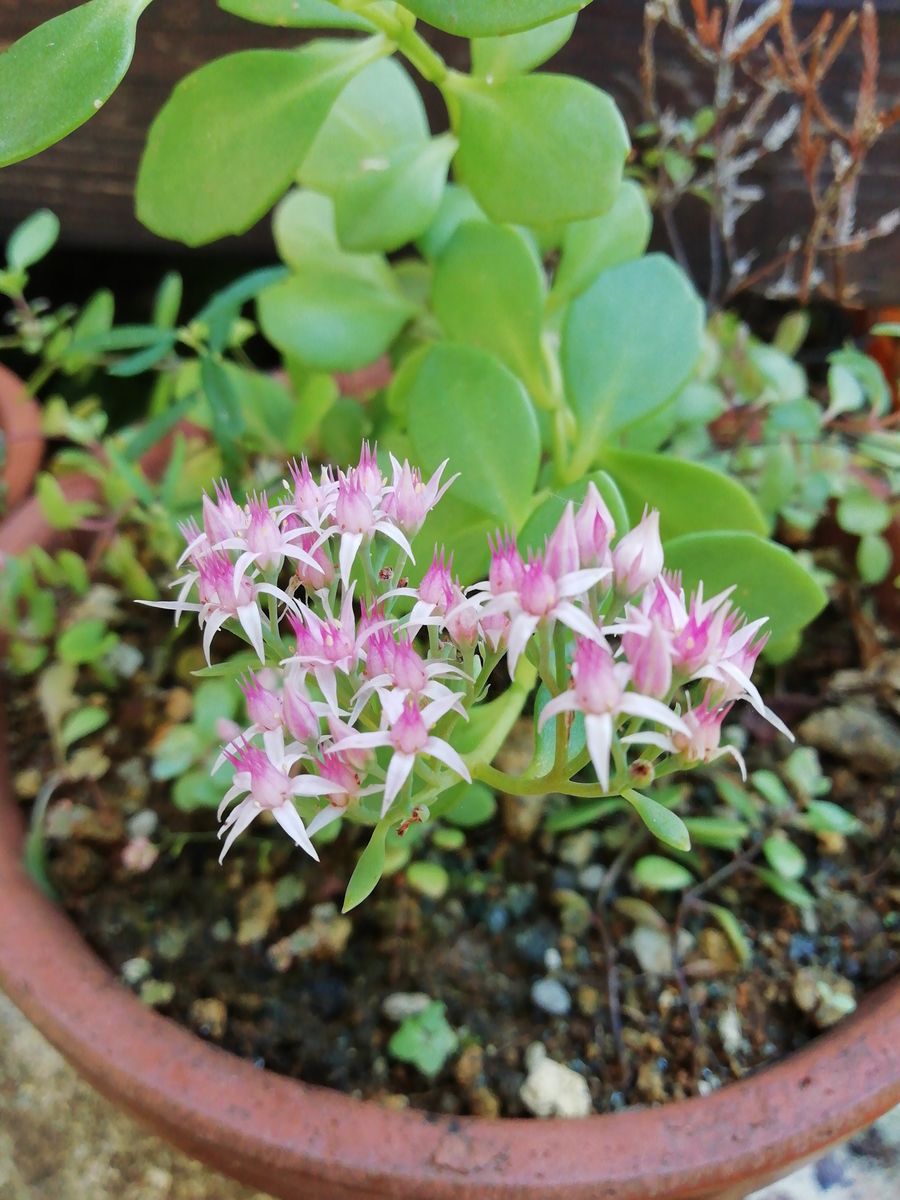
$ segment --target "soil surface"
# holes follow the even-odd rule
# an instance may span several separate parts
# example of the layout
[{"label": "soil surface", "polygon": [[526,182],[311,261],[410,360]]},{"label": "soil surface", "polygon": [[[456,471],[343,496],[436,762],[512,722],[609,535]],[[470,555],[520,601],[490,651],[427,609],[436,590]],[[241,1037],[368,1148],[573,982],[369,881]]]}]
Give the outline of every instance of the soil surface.
[{"label": "soil surface", "polygon": [[[346,835],[322,849],[322,866],[313,863],[258,821],[219,867],[213,810],[184,813],[173,807],[168,784],[151,780],[148,746],[184,718],[185,688],[141,669],[119,694],[114,724],[86,742],[110,761],[100,780],[60,786],[48,815],[51,879],[65,906],[91,945],[143,999],[206,1037],[268,1069],[399,1107],[409,1105],[449,1113],[524,1115],[537,1109],[523,1099],[523,1085],[538,1063],[534,1043],[584,1081],[594,1111],[602,1112],[708,1092],[803,1045],[894,971],[900,958],[900,875],[895,851],[900,763],[900,655],[874,627],[831,608],[808,634],[803,654],[762,687],[770,702],[819,754],[833,785],[828,798],[856,815],[862,826],[853,836],[791,831],[809,862],[803,882],[817,900],[806,913],[773,893],[748,865],[732,871],[707,898],[737,914],[751,954],[746,964],[704,905],[679,906],[680,893],[643,892],[629,876],[632,858],[660,847],[633,844],[632,829],[618,820],[551,838],[542,820],[560,801],[551,797],[540,807],[501,797],[497,816],[450,849],[423,838],[411,859],[442,865],[449,881],[444,895],[428,896],[403,867],[382,883],[368,902],[345,918],[339,909],[357,849]],[[442,1003],[457,1044],[433,1079],[388,1051],[400,1019],[421,1009],[426,997]],[[20,685],[8,691],[17,792],[26,804],[53,765],[35,696]],[[779,770],[792,749],[755,721],[742,712],[749,768]],[[685,812],[698,817],[722,812],[710,779],[692,775]],[[733,852],[699,849],[692,864],[700,881],[735,860]],[[149,869],[135,859],[135,831],[161,850]],[[148,645],[146,626],[120,632],[137,645]]]}]

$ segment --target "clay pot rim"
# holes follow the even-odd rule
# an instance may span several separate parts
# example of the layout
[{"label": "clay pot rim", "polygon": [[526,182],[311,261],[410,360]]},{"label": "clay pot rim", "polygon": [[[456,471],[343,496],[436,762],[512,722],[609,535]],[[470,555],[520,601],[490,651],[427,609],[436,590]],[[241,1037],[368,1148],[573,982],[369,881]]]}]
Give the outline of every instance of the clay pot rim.
[{"label": "clay pot rim", "polygon": [[0,709],[0,985],[27,1016],[95,1087],[176,1145],[248,1185],[296,1196],[314,1180],[325,1190],[315,1195],[382,1197],[394,1200],[597,1200],[598,1194],[618,1200],[706,1197],[751,1180],[754,1188],[862,1127],[900,1101],[900,977],[883,984],[833,1030],[770,1067],[708,1095],[649,1108],[569,1120],[453,1118],[409,1110],[400,1112],[263,1070],[208,1042],[141,1004],[88,947],[66,916],[36,889],[21,865],[22,823],[9,778],[3,713]]},{"label": "clay pot rim", "polygon": [[[0,425],[6,440],[6,458],[0,465],[0,475],[7,488],[6,504],[10,512],[27,496],[43,458],[45,442],[41,427],[41,410],[35,399],[29,394],[23,380],[0,363]],[[15,458],[10,460],[9,451],[15,451]]]}]

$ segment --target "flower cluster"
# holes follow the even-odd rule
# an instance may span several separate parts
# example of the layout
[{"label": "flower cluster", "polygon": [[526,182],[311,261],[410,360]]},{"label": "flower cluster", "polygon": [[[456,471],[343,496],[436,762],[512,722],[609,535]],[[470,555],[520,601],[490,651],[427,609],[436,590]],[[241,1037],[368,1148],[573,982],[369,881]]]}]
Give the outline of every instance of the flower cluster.
[{"label": "flower cluster", "polygon": [[[438,550],[414,587],[403,575],[416,567],[411,542],[452,480],[441,483],[446,463],[426,482],[418,470],[391,457],[388,479],[374,452],[364,445],[358,465],[337,473],[324,468],[316,479],[306,460],[293,465],[277,502],[257,495],[239,504],[224,483],[203,499],[202,525],[187,523],[178,598],[161,606],[198,615],[207,661],[216,634],[224,628],[248,641],[261,666],[241,680],[250,724],[223,748],[215,769],[231,763],[235,773],[220,808],[222,855],[259,814],[267,810],[299,847],[317,859],[312,837],[344,814],[366,821],[417,819],[444,790],[491,767],[474,751],[462,757],[453,736],[498,678],[540,680],[548,692],[535,710],[538,729],[557,721],[557,760],[547,786],[561,792],[591,763],[601,791],[614,796],[648,778],[731,754],[744,769],[738,750],[721,742],[723,722],[735,702],[744,699],[781,731],[790,734],[764,703],[750,676],[765,642],[761,620],[747,623],[731,602],[732,588],[707,599],[701,587],[688,597],[678,577],[665,571],[657,512],[647,512],[635,528],[621,532],[593,482],[579,508],[569,502],[544,546],[522,552],[508,533],[491,540],[488,577],[465,588],[454,575],[452,557]],[[568,753],[574,720],[583,721],[585,751]]]}]

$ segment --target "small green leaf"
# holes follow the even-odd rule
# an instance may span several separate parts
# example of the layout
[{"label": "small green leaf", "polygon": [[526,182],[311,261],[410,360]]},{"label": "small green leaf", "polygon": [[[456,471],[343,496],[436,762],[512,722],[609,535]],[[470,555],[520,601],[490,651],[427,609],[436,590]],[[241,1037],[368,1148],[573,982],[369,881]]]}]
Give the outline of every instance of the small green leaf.
[{"label": "small green leaf", "polygon": [[641,820],[654,837],[678,850],[686,851],[691,848],[690,834],[684,822],[677,814],[655,800],[631,789],[627,789],[622,793],[623,797],[637,813]]},{"label": "small green leaf", "polygon": [[591,0],[404,0],[404,6],[428,24],[449,33],[468,38],[509,34],[547,23],[566,14],[576,12],[583,8]]},{"label": "small green leaf", "polygon": [[811,908],[815,906],[815,899],[807,889],[794,880],[787,879],[776,872],[759,866],[755,872],[763,882],[776,894],[782,898],[800,908]]},{"label": "small green leaf", "polygon": [[185,774],[195,763],[204,750],[203,742],[196,730],[192,726],[182,725],[170,728],[161,741],[153,749],[153,759],[151,767],[151,777],[156,780],[163,781],[175,779]]},{"label": "small green leaf", "polygon": [[237,391],[232,380],[223,363],[205,355],[200,361],[201,379],[203,391],[209,405],[212,416],[213,429],[220,444],[234,444],[244,429],[244,421]]},{"label": "small green leaf", "polygon": [[319,40],[297,50],[249,50],[219,58],[181,80],[151,127],[137,180],[138,218],[154,232],[196,246],[249,229],[287,189],[329,110],[349,78],[382,50],[369,43]]},{"label": "small green leaf", "polygon": [[717,921],[725,933],[741,965],[746,966],[752,958],[752,949],[744,934],[737,917],[728,909],[719,905],[707,903],[707,908]]},{"label": "small green leaf", "polygon": [[542,268],[523,237],[516,230],[483,222],[467,222],[458,229],[437,261],[433,281],[432,302],[435,314],[448,340],[475,346],[493,354],[523,381],[537,404],[549,407],[548,382],[541,344],[545,285]]},{"label": "small green leaf", "polygon": [[7,242],[6,255],[9,266],[15,270],[25,270],[45,257],[56,243],[60,230],[59,220],[54,213],[47,209],[39,209],[14,229]]},{"label": "small green leaf", "polygon": [[35,484],[35,492],[43,514],[53,529],[64,530],[74,528],[83,514],[76,511],[64,493],[55,477],[43,471],[37,478]]},{"label": "small green leaf", "polygon": [[105,622],[98,618],[83,618],[70,626],[57,638],[57,652],[62,661],[74,665],[96,662],[103,658],[118,641],[117,635],[110,632]]},{"label": "small green leaf", "polygon": [[573,12],[550,22],[517,33],[473,39],[471,47],[472,74],[497,80],[516,74],[529,72],[549,59],[568,42],[575,28],[577,14]]},{"label": "small green leaf", "polygon": [[867,533],[860,539],[856,558],[860,579],[868,585],[875,585],[887,578],[893,562],[893,552],[889,542],[878,533]]},{"label": "small green leaf", "polygon": [[190,812],[200,809],[214,809],[218,807],[228,785],[225,779],[225,770],[213,777],[205,767],[181,774],[175,781],[172,791],[172,798],[176,807],[182,811]]},{"label": "small green leaf", "polygon": [[632,877],[637,884],[649,890],[664,891],[674,891],[691,887],[695,881],[690,871],[681,864],[661,856],[649,855],[643,857],[636,862],[632,870]]},{"label": "small green leaf", "polygon": [[495,221],[532,226],[557,225],[594,216],[610,207],[617,193],[630,143],[621,115],[609,95],[585,81],[567,76],[542,74],[510,77],[495,84],[476,78],[461,77],[454,95],[459,114],[457,133],[460,142],[454,166],[460,181],[466,184],[483,210]]},{"label": "small green leaf", "polygon": [[57,554],[57,561],[65,583],[77,596],[86,594],[90,586],[90,579],[87,566],[84,559],[72,550],[64,549]]},{"label": "small green leaf", "polygon": [[441,827],[435,830],[432,836],[432,843],[438,850],[453,852],[463,849],[466,843],[465,835],[461,829]]},{"label": "small green leaf", "polygon": [[775,772],[767,769],[761,769],[751,773],[750,782],[756,791],[773,807],[779,811],[785,811],[791,807],[792,801],[790,794],[782,781]]},{"label": "small green leaf", "polygon": [[516,529],[523,519],[537,478],[540,454],[540,437],[535,414],[521,384],[497,359],[473,347],[440,343],[430,347],[418,361],[415,376],[409,381],[406,397],[409,434],[418,465],[430,473],[449,458],[448,474],[461,472],[457,492],[471,505],[501,524]]},{"label": "small green leaf", "polygon": [[891,521],[891,510],[888,504],[864,488],[856,488],[841,499],[837,508],[837,520],[841,528],[846,532],[860,536],[881,533]]},{"label": "small green leaf", "polygon": [[109,713],[101,707],[92,706],[81,708],[69,714],[63,722],[60,732],[60,742],[64,749],[68,749],[73,743],[103,728],[109,722]]},{"label": "small green leaf", "polygon": [[458,1048],[458,1036],[446,1020],[444,1004],[433,1000],[422,1012],[406,1018],[388,1042],[388,1053],[397,1060],[412,1064],[429,1080],[436,1078],[445,1064]]},{"label": "small green leaf", "polygon": [[621,799],[600,798],[576,804],[550,813],[546,819],[544,827],[548,833],[554,834],[576,830],[595,823],[600,819],[621,811],[626,807]]},{"label": "small green leaf", "polygon": [[721,817],[684,818],[692,842],[698,844],[726,850],[737,850],[749,831],[748,825],[743,822]]},{"label": "small green leaf", "polygon": [[843,835],[851,835],[859,832],[861,828],[861,822],[855,816],[840,806],[830,801],[820,800],[811,800],[808,804],[805,814],[809,828],[816,832],[831,832]]},{"label": "small green leaf", "polygon": [[342,11],[328,0],[217,0],[221,9],[245,20],[276,27],[301,28],[343,29],[371,31],[374,27],[362,17],[354,13]]},{"label": "small green leaf", "polygon": [[732,531],[685,534],[670,541],[665,546],[667,568],[682,572],[685,590],[691,591],[703,579],[706,594],[711,595],[734,584],[733,602],[751,620],[768,616],[767,629],[776,640],[806,626],[825,606],[828,598],[822,588],[788,550],[749,532]]},{"label": "small green leaf", "polygon": [[58,141],[95,115],[119,84],[132,59],[137,18],[151,0],[91,0],[40,25],[0,54],[0,167],[32,156]]},{"label": "small green leaf", "polygon": [[561,355],[568,399],[577,417],[581,435],[574,467],[586,471],[605,440],[670,401],[693,369],[700,354],[703,325],[703,305],[686,275],[669,259],[656,253],[605,271],[570,305],[563,325]]},{"label": "small green leaf", "polygon": [[236,717],[240,704],[240,692],[236,684],[217,679],[211,679],[200,683],[194,694],[192,723],[199,733],[210,742],[217,740],[216,724],[222,719],[232,719]]},{"label": "small green leaf", "polygon": [[549,304],[551,308],[560,307],[587,289],[601,272],[640,257],[646,249],[652,228],[652,215],[643,189],[634,181],[624,180],[611,207],[601,215],[568,225],[564,233],[559,264],[555,272]]},{"label": "small green leaf", "polygon": [[770,866],[783,878],[789,880],[799,879],[806,871],[806,859],[803,853],[795,844],[785,837],[773,835],[766,839],[763,845],[763,853]]},{"label": "small green leaf", "polygon": [[346,913],[359,905],[374,889],[383,874],[385,865],[385,847],[386,837],[390,824],[389,818],[382,818],[373,830],[370,840],[358,859],[348,884],[341,912]]},{"label": "small green leaf", "polygon": [[449,876],[445,868],[439,864],[422,861],[411,864],[406,873],[406,878],[410,887],[424,897],[437,901],[443,898],[449,887]]},{"label": "small green leaf", "polygon": [[464,829],[476,827],[486,823],[492,819],[496,811],[497,803],[493,792],[483,784],[477,782],[472,784],[463,784],[451,789],[455,800],[443,815],[443,819],[451,824]]}]

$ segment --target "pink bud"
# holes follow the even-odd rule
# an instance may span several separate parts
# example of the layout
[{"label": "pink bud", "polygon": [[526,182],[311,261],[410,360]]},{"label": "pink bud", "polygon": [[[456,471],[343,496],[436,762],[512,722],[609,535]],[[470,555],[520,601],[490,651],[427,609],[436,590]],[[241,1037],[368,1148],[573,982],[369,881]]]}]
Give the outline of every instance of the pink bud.
[{"label": "pink bud", "polygon": [[427,686],[428,676],[422,659],[410,643],[404,639],[395,648],[391,672],[395,686],[401,689],[405,689],[417,695]]},{"label": "pink bud", "polygon": [[[334,564],[324,544],[316,546],[317,536],[312,530],[297,539],[292,539],[291,544],[304,551],[313,558],[316,566],[311,566],[301,560],[296,560],[295,573],[300,583],[309,591],[317,591],[329,586],[334,580],[336,573]],[[289,514],[284,521],[285,532],[301,527],[302,523],[295,514]]]},{"label": "pink bud", "polygon": [[354,484],[358,486],[373,505],[377,505],[381,501],[385,482],[377,461],[377,447],[371,449],[368,442],[362,442],[359,464],[349,472]]},{"label": "pink bud", "polygon": [[280,728],[282,724],[282,706],[278,696],[264,687],[256,677],[251,673],[249,680],[240,684],[243,692],[250,721],[261,729],[271,731]]},{"label": "pink bud", "polygon": [[710,762],[720,746],[722,724],[730,709],[730,705],[717,710],[711,702],[711,693],[707,692],[701,704],[682,714],[682,720],[690,731],[689,736],[677,731],[671,735],[673,744],[686,763]]},{"label": "pink bud", "polygon": [[579,569],[579,546],[576,531],[573,505],[571,500],[566,506],[562,517],[548,540],[544,557],[548,571],[557,580],[564,575],[572,573]]},{"label": "pink bud", "polygon": [[285,725],[292,738],[302,743],[307,743],[318,740],[319,732],[319,723],[305,688],[300,680],[289,675],[285,682],[281,697],[282,710]]},{"label": "pink bud", "polygon": [[245,741],[235,752],[225,751],[226,758],[234,765],[237,771],[249,773],[250,781],[249,790],[254,801],[262,808],[271,810],[280,807],[291,795],[291,779],[282,771],[274,765],[263,750]]},{"label": "pink bud", "polygon": [[283,562],[282,535],[269,507],[267,499],[264,495],[252,497],[248,503],[249,519],[245,536],[248,550],[259,556],[256,561],[262,570],[279,570]]},{"label": "pink bud", "polygon": [[368,749],[353,749],[348,751],[341,749],[341,742],[356,732],[353,728],[331,714],[328,718],[329,729],[334,743],[334,753],[340,754],[341,759],[355,772],[361,772],[365,770],[373,757],[373,752]]},{"label": "pink bud", "polygon": [[491,561],[489,575],[490,592],[495,596],[517,591],[524,571],[524,565],[514,541],[509,535],[503,536],[498,533],[493,541],[488,537],[491,550]]},{"label": "pink bud", "polygon": [[583,567],[594,567],[603,565],[606,561],[610,543],[616,531],[613,519],[595,484],[590,482],[583,502],[575,516],[575,526],[580,562]]},{"label": "pink bud", "polygon": [[672,662],[669,641],[664,631],[659,624],[652,622],[645,633],[632,633],[623,637],[623,647],[632,669],[632,681],[635,689],[643,695],[659,699],[666,697],[672,686]]},{"label": "pink bud", "polygon": [[439,555],[436,549],[431,564],[426,571],[418,588],[418,596],[420,600],[432,605],[439,614],[445,613],[453,601],[452,556],[446,562],[443,548]]},{"label": "pink bud", "polygon": [[558,601],[558,593],[555,578],[547,569],[541,556],[535,556],[524,566],[519,585],[519,598],[523,610],[533,616],[543,617],[550,613]]},{"label": "pink bud", "polygon": [[365,674],[369,679],[392,674],[397,647],[391,628],[380,628],[365,637],[365,651],[366,655]]},{"label": "pink bud", "polygon": [[295,505],[302,513],[316,514],[321,505],[322,498],[320,486],[313,480],[305,455],[299,465],[295,461],[291,463],[290,472],[294,490],[293,499]]},{"label": "pink bud", "polygon": [[623,595],[631,596],[640,591],[659,576],[664,562],[663,551],[659,533],[659,514],[656,509],[645,513],[639,525],[624,536],[614,549],[612,556],[614,573],[617,589]]},{"label": "pink bud", "polygon": [[361,485],[358,477],[341,477],[338,483],[338,493],[335,508],[335,522],[344,533],[370,533],[375,523],[375,519],[371,501]]},{"label": "pink bud", "polygon": [[354,796],[358,793],[360,785],[360,779],[347,763],[344,756],[336,752],[327,752],[316,763],[318,771],[322,778],[335,786],[335,792],[329,795],[329,802],[338,807],[346,806],[349,798]]},{"label": "pink bud", "polygon": [[477,642],[479,637],[479,614],[477,604],[466,597],[459,588],[455,586],[452,601],[452,606],[446,616],[446,629],[451,639],[457,646],[464,647],[474,646]]},{"label": "pink bud", "polygon": [[508,615],[500,610],[482,617],[480,621],[480,626],[483,637],[490,645],[493,651],[497,651],[499,647],[505,643],[511,623]]}]

